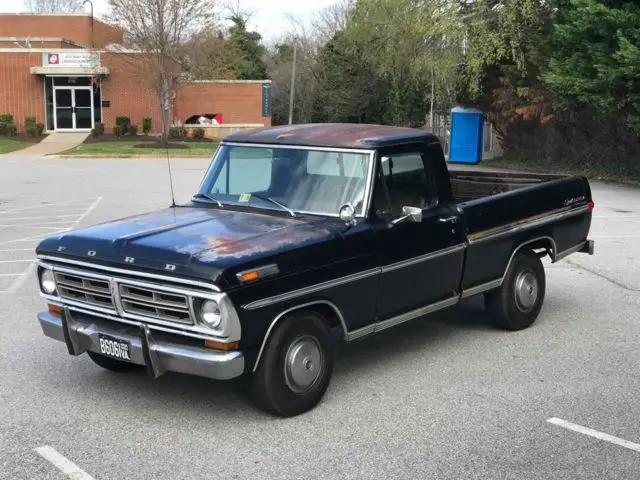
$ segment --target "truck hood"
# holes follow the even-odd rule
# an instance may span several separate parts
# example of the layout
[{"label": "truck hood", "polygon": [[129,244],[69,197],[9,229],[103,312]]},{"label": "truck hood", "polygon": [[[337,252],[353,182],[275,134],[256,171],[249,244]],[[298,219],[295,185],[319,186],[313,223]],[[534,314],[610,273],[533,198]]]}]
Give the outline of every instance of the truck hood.
[{"label": "truck hood", "polygon": [[[269,215],[261,213],[193,207],[176,207],[96,225],[47,238],[36,249],[37,255],[55,255],[115,266],[161,272],[168,275],[197,278],[219,282],[224,272],[230,270],[238,271],[244,266],[258,266],[261,261],[288,251],[340,238],[340,231],[344,229],[344,223],[331,219],[307,216],[298,218]],[[236,283],[231,276],[225,276],[223,287],[229,287]],[[279,265],[282,274],[288,273]]]}]

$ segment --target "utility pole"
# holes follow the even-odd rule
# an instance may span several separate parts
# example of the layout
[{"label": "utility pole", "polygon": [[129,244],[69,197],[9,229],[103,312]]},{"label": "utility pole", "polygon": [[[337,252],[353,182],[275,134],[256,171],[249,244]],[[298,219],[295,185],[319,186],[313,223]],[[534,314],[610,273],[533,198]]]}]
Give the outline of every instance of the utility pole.
[{"label": "utility pole", "polygon": [[435,84],[435,77],[434,66],[432,62],[431,69],[431,84],[430,117],[430,121],[431,133],[434,133],[434,106]]},{"label": "utility pole", "polygon": [[290,94],[289,111],[289,125],[292,125],[293,115],[293,110],[295,91],[296,64],[297,56],[297,40],[294,44],[293,59],[292,69],[291,84]]}]

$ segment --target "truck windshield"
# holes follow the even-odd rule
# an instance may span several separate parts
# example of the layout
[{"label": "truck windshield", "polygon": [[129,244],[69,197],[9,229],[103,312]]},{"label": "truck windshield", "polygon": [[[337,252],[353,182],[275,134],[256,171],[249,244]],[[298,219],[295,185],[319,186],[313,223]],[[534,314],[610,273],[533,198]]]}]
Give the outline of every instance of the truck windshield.
[{"label": "truck windshield", "polygon": [[341,206],[349,203],[353,205],[357,215],[362,215],[365,208],[365,194],[370,164],[370,155],[366,152],[335,151],[249,146],[222,145],[217,152],[205,176],[198,193],[225,204],[233,204],[302,213],[337,216]]}]

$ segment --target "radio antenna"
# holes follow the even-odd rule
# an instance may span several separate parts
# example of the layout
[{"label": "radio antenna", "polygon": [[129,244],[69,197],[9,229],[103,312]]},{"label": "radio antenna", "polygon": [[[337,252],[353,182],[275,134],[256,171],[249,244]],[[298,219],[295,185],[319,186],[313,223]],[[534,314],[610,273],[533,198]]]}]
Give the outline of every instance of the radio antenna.
[{"label": "radio antenna", "polygon": [[176,207],[174,191],[172,176],[171,165],[169,155],[168,139],[166,139],[165,142],[165,147],[166,155],[168,170],[170,186],[171,193],[172,207]]}]

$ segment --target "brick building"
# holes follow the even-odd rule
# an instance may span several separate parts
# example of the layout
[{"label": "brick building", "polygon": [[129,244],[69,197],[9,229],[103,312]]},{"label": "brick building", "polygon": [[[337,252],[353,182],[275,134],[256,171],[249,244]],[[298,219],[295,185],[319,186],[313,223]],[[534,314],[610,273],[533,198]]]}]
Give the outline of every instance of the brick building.
[{"label": "brick building", "polygon": [[[32,116],[44,124],[47,131],[76,131],[89,130],[101,121],[109,131],[118,116],[129,116],[132,123],[141,127],[143,117],[152,117],[154,132],[159,128],[158,101],[149,78],[145,73],[146,63],[142,54],[122,48],[123,33],[120,29],[92,18],[87,14],[0,14],[0,114],[10,113],[21,131],[25,116]],[[176,88],[172,108],[173,123],[182,123],[194,115],[209,114],[220,115],[222,126],[213,127],[221,133],[242,128],[252,128],[271,125],[270,81],[184,81]],[[207,136],[220,136],[214,132]]]}]

